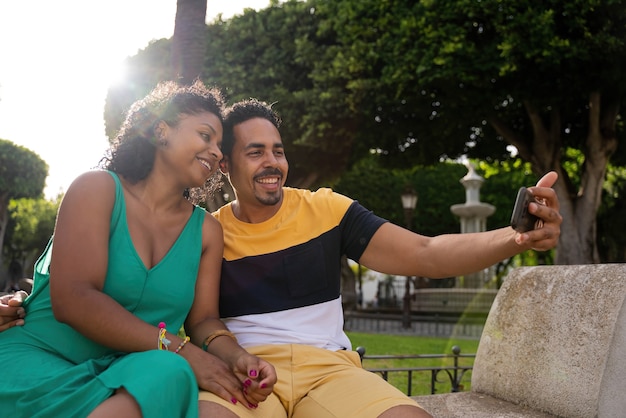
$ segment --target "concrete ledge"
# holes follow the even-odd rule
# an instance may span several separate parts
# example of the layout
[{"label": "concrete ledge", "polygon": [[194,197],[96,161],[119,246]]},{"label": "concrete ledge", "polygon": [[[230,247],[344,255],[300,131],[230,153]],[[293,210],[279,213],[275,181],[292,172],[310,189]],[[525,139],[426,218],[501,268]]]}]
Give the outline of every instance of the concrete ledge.
[{"label": "concrete ledge", "polygon": [[484,327],[473,368],[471,392],[415,397],[419,402],[436,417],[536,417],[555,416],[571,418],[626,418],[626,397],[624,393],[626,368],[626,264],[612,264],[522,267],[511,271],[497,295]]},{"label": "concrete ledge", "polygon": [[518,405],[487,395],[474,392],[460,392],[447,394],[420,396],[412,397],[435,418],[556,418],[556,415],[552,415],[535,410],[528,407]]}]

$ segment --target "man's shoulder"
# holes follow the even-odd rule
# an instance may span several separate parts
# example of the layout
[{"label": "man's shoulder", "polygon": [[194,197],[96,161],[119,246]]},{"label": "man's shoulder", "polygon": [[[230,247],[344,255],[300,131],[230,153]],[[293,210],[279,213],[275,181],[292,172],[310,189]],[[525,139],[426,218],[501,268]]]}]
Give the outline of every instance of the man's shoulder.
[{"label": "man's shoulder", "polygon": [[328,187],[321,187],[314,191],[306,189],[285,187],[284,190],[286,196],[291,199],[302,199],[314,201],[348,201],[352,202],[352,199],[346,196],[341,194],[334,191]]},{"label": "man's shoulder", "polygon": [[336,192],[329,188],[325,187],[313,191],[305,189],[291,188],[285,188],[285,211],[293,211],[293,210],[309,212],[328,216],[332,214],[342,217],[353,202],[353,199]]},{"label": "man's shoulder", "polygon": [[231,208],[232,202],[229,202],[224,205],[211,213],[215,219],[219,220],[222,216],[223,218],[227,212],[225,211],[231,211],[232,214],[232,210]]}]

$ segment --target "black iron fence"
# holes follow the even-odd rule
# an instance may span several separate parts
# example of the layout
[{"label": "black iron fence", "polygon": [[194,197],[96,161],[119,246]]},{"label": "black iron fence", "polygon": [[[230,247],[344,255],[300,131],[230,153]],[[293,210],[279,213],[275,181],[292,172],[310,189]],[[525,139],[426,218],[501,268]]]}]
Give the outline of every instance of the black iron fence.
[{"label": "black iron fence", "polygon": [[484,314],[460,315],[432,314],[424,315],[412,314],[408,328],[403,327],[402,315],[398,310],[385,312],[345,311],[344,316],[344,327],[346,331],[370,333],[377,333],[442,337],[448,338],[453,337],[475,339],[480,339],[486,318]]},{"label": "black iron fence", "polygon": [[[374,373],[380,374],[382,378],[400,388],[404,388],[407,395],[412,396],[416,385],[424,386],[425,381],[429,381],[430,389],[430,394],[436,394],[438,388],[443,387],[442,391],[457,392],[469,389],[469,387],[475,354],[462,354],[459,346],[452,346],[452,354],[386,355],[367,355],[364,347],[357,347],[356,350],[359,354],[364,368]],[[378,367],[376,366],[381,363],[398,362],[395,360],[400,360],[404,363],[414,363],[434,359],[441,359],[441,365],[437,366]]]}]

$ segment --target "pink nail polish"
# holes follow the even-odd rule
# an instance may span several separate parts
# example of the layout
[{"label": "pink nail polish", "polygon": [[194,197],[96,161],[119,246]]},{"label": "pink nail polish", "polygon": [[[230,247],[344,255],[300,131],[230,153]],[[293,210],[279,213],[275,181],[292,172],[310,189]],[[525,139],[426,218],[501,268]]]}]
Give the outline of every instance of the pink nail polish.
[{"label": "pink nail polish", "polygon": [[244,384],[246,387],[251,385],[252,383],[252,382],[250,379],[246,379],[244,382]]},{"label": "pink nail polish", "polygon": [[261,388],[266,388],[267,387],[266,383],[262,383],[261,386]]},{"label": "pink nail polish", "polygon": [[257,375],[257,371],[255,370],[250,370],[249,374],[250,374],[251,377],[256,377]]},{"label": "pink nail polish", "polygon": [[233,397],[232,399],[231,397],[231,401],[233,404],[237,404],[237,399]]}]

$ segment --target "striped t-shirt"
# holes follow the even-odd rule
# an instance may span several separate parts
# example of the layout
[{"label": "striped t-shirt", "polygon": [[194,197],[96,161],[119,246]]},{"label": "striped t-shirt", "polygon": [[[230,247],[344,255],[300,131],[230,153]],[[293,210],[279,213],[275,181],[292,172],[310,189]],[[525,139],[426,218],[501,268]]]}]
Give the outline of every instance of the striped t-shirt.
[{"label": "striped t-shirt", "polygon": [[303,344],[334,350],[351,348],[350,342],[343,330],[343,315],[340,290],[341,256],[345,254],[351,259],[358,261],[373,235],[385,221],[355,201],[324,187],[315,192],[285,187],[283,202],[277,214],[267,221],[255,224],[240,221],[234,216],[230,203],[213,214],[221,222],[224,232],[224,256],[222,268],[220,296],[220,311],[221,317],[243,347],[271,344]]}]

